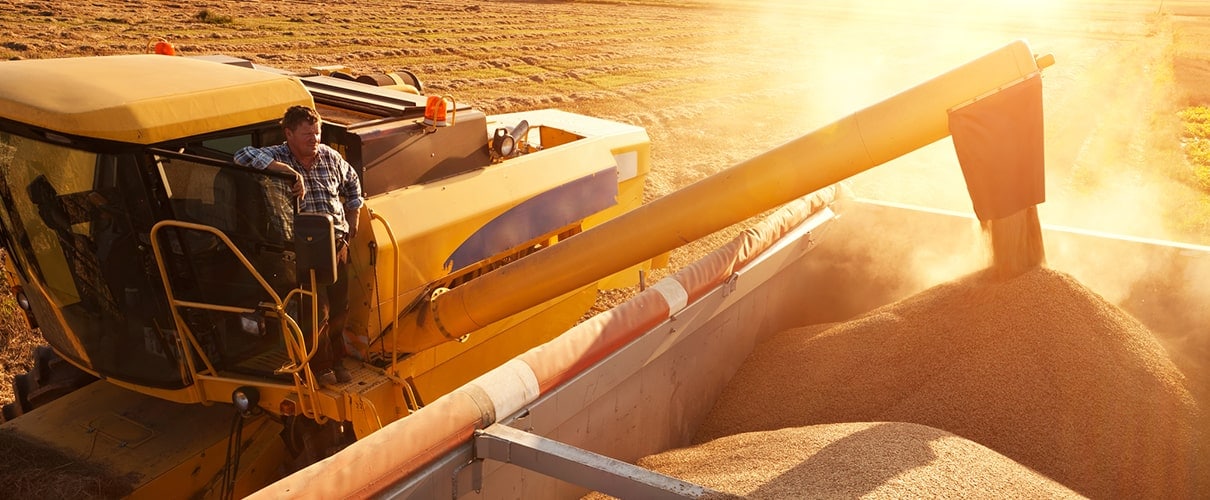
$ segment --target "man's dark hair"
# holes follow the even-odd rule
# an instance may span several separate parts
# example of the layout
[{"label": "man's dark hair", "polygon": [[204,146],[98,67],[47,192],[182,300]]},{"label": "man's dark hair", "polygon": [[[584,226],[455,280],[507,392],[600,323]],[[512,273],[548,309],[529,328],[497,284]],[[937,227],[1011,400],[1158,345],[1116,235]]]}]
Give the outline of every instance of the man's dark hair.
[{"label": "man's dark hair", "polygon": [[303,123],[313,124],[320,122],[320,116],[313,108],[300,105],[296,105],[287,109],[281,121],[281,126],[285,129],[293,130],[299,125]]}]

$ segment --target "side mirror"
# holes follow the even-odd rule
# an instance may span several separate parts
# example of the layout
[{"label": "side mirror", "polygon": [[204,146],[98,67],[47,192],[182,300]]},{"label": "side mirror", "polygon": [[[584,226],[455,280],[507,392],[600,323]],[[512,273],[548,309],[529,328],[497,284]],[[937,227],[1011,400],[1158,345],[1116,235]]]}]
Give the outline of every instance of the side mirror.
[{"label": "side mirror", "polygon": [[332,215],[315,213],[298,213],[294,219],[296,267],[300,283],[306,282],[309,278],[311,270],[315,271],[316,285],[328,285],[335,282],[337,274],[337,264],[335,243],[334,220]]}]

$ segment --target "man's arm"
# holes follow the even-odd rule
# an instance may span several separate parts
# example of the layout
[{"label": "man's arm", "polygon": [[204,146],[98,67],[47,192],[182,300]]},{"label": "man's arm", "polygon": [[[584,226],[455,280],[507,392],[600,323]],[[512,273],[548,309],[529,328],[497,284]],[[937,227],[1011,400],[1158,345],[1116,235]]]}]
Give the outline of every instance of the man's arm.
[{"label": "man's arm", "polygon": [[357,233],[361,216],[366,210],[364,204],[350,212],[346,212],[346,218],[349,228],[348,237],[351,242],[354,239]]},{"label": "man's arm", "polygon": [[305,184],[301,174],[293,169],[287,164],[275,159],[272,153],[266,148],[258,148],[250,146],[239,149],[232,158],[238,165],[269,171],[293,175],[296,180],[291,188],[292,194],[297,197],[302,197],[305,193]]},{"label": "man's arm", "polygon": [[332,151],[333,155],[340,159],[340,170],[343,174],[343,178],[339,188],[340,195],[344,198],[345,218],[349,228],[348,236],[351,241],[356,234],[364,206],[360,181],[355,169],[336,152]]}]

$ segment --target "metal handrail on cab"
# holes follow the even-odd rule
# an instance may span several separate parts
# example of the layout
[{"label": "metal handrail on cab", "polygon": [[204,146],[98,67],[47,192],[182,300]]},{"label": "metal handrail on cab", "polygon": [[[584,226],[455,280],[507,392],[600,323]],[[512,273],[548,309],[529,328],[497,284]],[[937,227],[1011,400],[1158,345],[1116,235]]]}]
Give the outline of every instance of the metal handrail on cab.
[{"label": "metal handrail on cab", "polygon": [[[224,232],[212,226],[176,220],[163,220],[153,225],[150,237],[154,256],[177,329],[187,340],[211,376],[217,376],[217,371],[179,312],[179,307],[185,307],[223,312],[254,313],[257,308],[244,308],[177,299],[169,278],[158,235],[163,228],[172,227],[208,233],[216,237],[239,261],[269,296],[282,324],[282,334],[290,364],[275,370],[277,374],[290,373],[300,397],[299,404],[301,413],[321,423],[325,420],[314,402],[318,400],[318,384],[309,363],[318,348],[319,324],[316,320],[319,306],[312,300],[312,311],[313,321],[311,349],[307,351],[304,331],[286,311],[286,304],[297,296],[306,295],[315,296],[315,291],[297,288],[289,292],[283,300],[270,284],[228,237]],[[192,354],[184,351],[183,355],[191,377],[195,380],[200,373],[193,362]],[[311,282],[314,289],[314,271],[312,271]]]}]

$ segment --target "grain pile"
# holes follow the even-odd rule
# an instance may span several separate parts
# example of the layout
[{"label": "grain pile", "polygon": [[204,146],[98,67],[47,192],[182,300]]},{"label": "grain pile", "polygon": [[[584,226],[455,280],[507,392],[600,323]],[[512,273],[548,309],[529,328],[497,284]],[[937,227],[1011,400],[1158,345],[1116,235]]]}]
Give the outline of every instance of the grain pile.
[{"label": "grain pile", "polygon": [[[1064,273],[1039,267],[1009,281],[999,282],[982,273],[944,284],[815,334],[810,330],[786,330],[757,347],[726,388],[696,436],[698,444],[740,433],[809,426],[805,433],[821,424],[855,422],[909,422],[943,430],[985,446],[1084,495],[1096,498],[1193,497],[1197,447],[1196,406],[1181,375],[1147,328]],[[846,459],[858,462],[878,461],[879,457],[856,454]],[[752,470],[768,479],[775,471]]]},{"label": "grain pile", "polygon": [[984,446],[944,431],[916,424],[886,422],[825,424],[737,434],[716,439],[696,446],[669,451],[641,459],[638,465],[698,484],[747,498],[969,498],[973,496],[988,498],[1081,498],[1074,491]]}]

